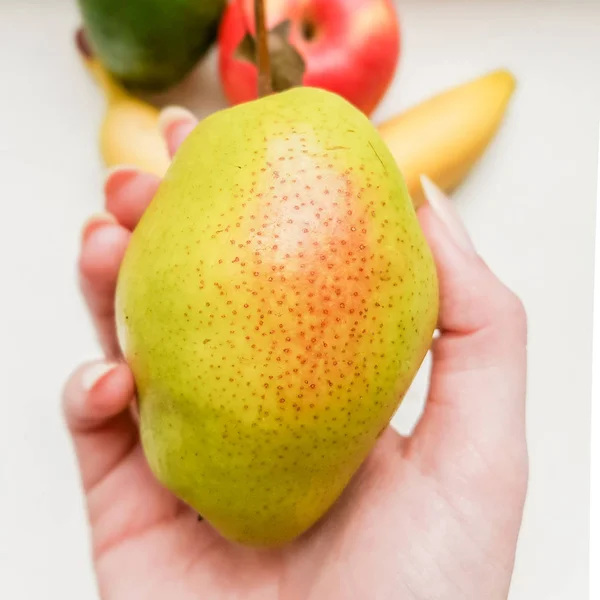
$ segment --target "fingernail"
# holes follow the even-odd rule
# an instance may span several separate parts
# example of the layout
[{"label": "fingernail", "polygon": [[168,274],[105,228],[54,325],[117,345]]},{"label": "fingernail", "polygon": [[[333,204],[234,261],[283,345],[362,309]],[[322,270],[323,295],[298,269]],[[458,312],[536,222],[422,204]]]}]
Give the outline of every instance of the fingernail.
[{"label": "fingernail", "polygon": [[158,126],[161,131],[163,136],[166,138],[172,133],[174,128],[184,124],[187,126],[190,123],[196,123],[197,119],[195,115],[190,111],[180,106],[168,106],[161,111],[158,121]]},{"label": "fingernail", "polygon": [[89,392],[100,380],[118,365],[115,363],[110,363],[102,362],[100,363],[96,363],[87,367],[83,372],[81,376],[81,383],[84,391]]},{"label": "fingernail", "polygon": [[109,213],[97,213],[99,214],[92,215],[85,223],[82,229],[82,243],[86,242],[92,234],[95,231],[101,227],[108,225],[116,224],[118,222],[113,215]]},{"label": "fingernail", "polygon": [[425,196],[429,204],[437,216],[444,224],[449,234],[455,243],[465,252],[474,253],[475,249],[466,229],[454,207],[449,199],[440,188],[436,185],[426,175],[421,175],[420,179]]},{"label": "fingernail", "polygon": [[128,165],[116,165],[108,169],[105,176],[104,188],[105,198],[116,193],[121,189],[132,179],[138,175],[140,171],[137,167]]}]

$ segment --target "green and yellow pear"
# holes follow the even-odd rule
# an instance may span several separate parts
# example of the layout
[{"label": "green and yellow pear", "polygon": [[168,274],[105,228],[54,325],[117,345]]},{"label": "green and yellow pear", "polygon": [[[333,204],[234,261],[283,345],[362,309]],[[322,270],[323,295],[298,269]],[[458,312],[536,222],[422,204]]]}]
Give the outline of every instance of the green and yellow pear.
[{"label": "green and yellow pear", "polygon": [[201,121],[180,147],[156,195],[134,232],[120,271],[116,303],[119,338],[138,388],[141,440],[149,465],[160,482],[193,508],[227,539],[254,546],[277,546],[291,541],[315,524],[336,501],[389,422],[429,348],[438,315],[438,283],[435,266],[402,177],[390,153],[369,119],[338,95],[303,86],[218,112]]}]

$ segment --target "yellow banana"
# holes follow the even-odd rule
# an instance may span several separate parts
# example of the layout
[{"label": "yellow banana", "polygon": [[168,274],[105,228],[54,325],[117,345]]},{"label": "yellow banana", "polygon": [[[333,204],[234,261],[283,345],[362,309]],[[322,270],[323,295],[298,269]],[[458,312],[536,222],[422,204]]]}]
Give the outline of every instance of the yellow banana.
[{"label": "yellow banana", "polygon": [[500,69],[437,95],[378,126],[378,130],[390,149],[405,179],[415,207],[423,203],[424,197],[420,182],[420,174],[426,175],[445,191],[450,192],[464,179],[470,169],[480,157],[492,139],[500,124],[516,84],[515,79],[509,71]]},{"label": "yellow banana", "polygon": [[81,33],[78,42],[83,61],[104,93],[107,104],[99,135],[100,154],[106,167],[125,164],[138,167],[142,170],[162,177],[168,168],[170,161],[166,145],[158,127],[159,110],[151,104],[131,95],[111,77],[97,59],[92,56],[87,49]]}]

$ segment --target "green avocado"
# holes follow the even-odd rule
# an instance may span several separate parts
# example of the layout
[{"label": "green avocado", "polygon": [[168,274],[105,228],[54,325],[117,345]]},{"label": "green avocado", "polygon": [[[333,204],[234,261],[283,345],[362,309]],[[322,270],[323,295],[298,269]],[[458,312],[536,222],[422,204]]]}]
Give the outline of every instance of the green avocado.
[{"label": "green avocado", "polygon": [[165,91],[183,79],[206,53],[216,38],[219,21],[226,4],[226,0],[78,0],[86,36],[92,51],[111,74],[128,88],[156,92]]}]

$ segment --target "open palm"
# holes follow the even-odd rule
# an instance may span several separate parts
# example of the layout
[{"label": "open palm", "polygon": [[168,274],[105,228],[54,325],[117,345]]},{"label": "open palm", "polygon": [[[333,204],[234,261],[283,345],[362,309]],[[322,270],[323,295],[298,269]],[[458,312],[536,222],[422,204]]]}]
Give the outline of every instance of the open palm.
[{"label": "open palm", "polygon": [[[114,295],[118,271],[132,230],[155,193],[159,179],[129,168],[112,172],[106,183],[107,213],[91,219],[84,231],[80,261],[81,286],[108,360],[84,365],[71,376],[64,393],[66,416],[78,456],[92,533],[95,564],[101,597],[106,600],[231,598],[284,599],[505,599],[508,593],[527,482],[527,458],[524,410],[526,361],[526,319],[520,301],[498,281],[475,252],[448,200],[426,182],[430,203],[419,210],[419,218],[435,258],[440,280],[441,304],[439,334],[432,346],[433,363],[429,395],[424,415],[409,439],[388,428],[334,507],[317,525],[286,548],[260,551],[229,543],[155,480],[146,462],[138,439],[132,374],[121,360],[114,325]],[[172,154],[194,125],[193,118],[172,110],[163,119],[165,137]]]}]

